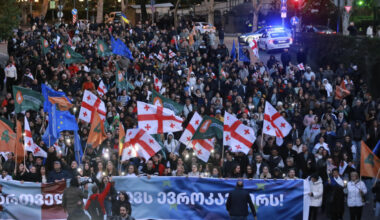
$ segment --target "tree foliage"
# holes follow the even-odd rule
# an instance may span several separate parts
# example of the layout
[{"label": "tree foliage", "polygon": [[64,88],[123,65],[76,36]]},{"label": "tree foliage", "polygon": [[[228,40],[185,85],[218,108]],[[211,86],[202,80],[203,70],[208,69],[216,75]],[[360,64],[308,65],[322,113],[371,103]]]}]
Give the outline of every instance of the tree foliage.
[{"label": "tree foliage", "polygon": [[12,36],[12,31],[14,28],[18,28],[20,20],[20,10],[16,2],[16,0],[1,0],[0,3],[0,39],[4,40],[10,38],[8,37]]},{"label": "tree foliage", "polygon": [[328,23],[328,19],[331,19],[335,21],[337,16],[337,8],[331,0],[315,0],[311,1],[306,1],[303,8],[302,9],[302,13],[303,23],[306,24],[318,24],[325,25]]}]

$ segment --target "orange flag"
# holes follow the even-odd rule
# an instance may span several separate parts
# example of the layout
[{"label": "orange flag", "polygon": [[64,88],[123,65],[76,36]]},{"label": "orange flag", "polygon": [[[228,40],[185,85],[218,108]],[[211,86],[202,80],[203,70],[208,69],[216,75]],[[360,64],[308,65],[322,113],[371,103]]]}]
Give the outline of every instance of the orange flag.
[{"label": "orange flag", "polygon": [[361,146],[361,157],[360,174],[361,176],[372,177],[376,177],[378,172],[380,168],[380,160],[370,149],[364,142],[365,141],[362,141]]},{"label": "orange flag", "polygon": [[340,99],[344,98],[349,95],[350,95],[350,91],[346,88],[344,80],[342,80],[340,85],[336,87],[335,95],[336,99]]},{"label": "orange flag", "polygon": [[0,121],[0,151],[3,152],[13,152],[15,147],[16,141],[16,135],[12,129],[5,123],[1,120]]},{"label": "orange flag", "polygon": [[192,71],[192,66],[190,63],[190,66],[188,70],[187,80],[188,84],[190,82],[190,78]]},{"label": "orange flag", "polygon": [[104,123],[97,112],[93,112],[96,114],[93,114],[93,119],[91,123],[91,127],[87,142],[87,144],[95,148],[101,144],[106,138],[106,136],[104,128]]},{"label": "orange flag", "polygon": [[119,156],[121,156],[124,148],[125,132],[125,130],[121,122],[119,120]]},{"label": "orange flag", "polygon": [[17,154],[18,161],[23,160],[24,158],[25,150],[24,152],[23,141],[23,136],[21,122],[17,120],[16,125],[16,139],[15,148],[14,152],[16,156]]}]

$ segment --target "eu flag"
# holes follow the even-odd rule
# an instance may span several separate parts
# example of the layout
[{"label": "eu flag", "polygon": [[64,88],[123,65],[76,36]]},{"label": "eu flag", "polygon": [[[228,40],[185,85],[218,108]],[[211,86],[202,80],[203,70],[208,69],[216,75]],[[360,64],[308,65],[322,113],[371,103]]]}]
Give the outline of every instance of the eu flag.
[{"label": "eu flag", "polygon": [[74,131],[74,148],[75,158],[78,164],[81,164],[81,160],[83,155],[83,150],[81,145],[81,141],[77,131]]},{"label": "eu flag", "polygon": [[123,56],[130,59],[131,60],[133,60],[132,54],[128,47],[119,39],[115,40],[112,35],[111,38],[111,40],[112,52],[117,55]]},{"label": "eu flag", "polygon": [[66,111],[72,107],[72,103],[71,102],[68,98],[64,92],[62,92],[56,91],[44,84],[41,85],[42,90],[42,94],[44,98],[44,111],[46,112],[50,112],[50,110],[54,104],[58,104],[58,109]]},{"label": "eu flag", "polygon": [[45,143],[46,144],[50,145],[54,144],[59,137],[59,133],[62,131],[66,130],[71,131],[78,131],[78,126],[74,115],[73,115],[68,111],[60,111],[56,109],[56,105],[52,105],[52,107],[49,112],[49,123],[47,128],[42,138],[42,139]]}]

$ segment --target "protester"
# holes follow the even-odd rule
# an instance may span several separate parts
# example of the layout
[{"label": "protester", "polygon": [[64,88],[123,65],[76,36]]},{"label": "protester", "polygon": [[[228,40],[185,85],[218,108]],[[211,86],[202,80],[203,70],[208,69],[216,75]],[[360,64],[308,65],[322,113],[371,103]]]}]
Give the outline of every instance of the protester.
[{"label": "protester", "polygon": [[103,219],[105,214],[106,214],[105,203],[104,203],[107,196],[110,190],[112,185],[111,180],[112,182],[112,180],[111,176],[110,178],[106,177],[109,181],[106,186],[104,190],[100,192],[98,187],[95,184],[92,188],[93,193],[89,198],[86,203],[85,210],[87,210],[91,216],[91,218],[95,220],[99,220]]},{"label": "protester", "polygon": [[[69,25],[50,26],[37,24],[34,31],[17,30],[8,42],[9,60],[4,70],[6,78],[6,92],[1,96],[0,120],[9,121],[11,129],[15,131],[17,120],[23,122],[25,113],[29,122],[33,141],[47,153],[46,158],[28,151],[24,168],[20,165],[24,158],[11,152],[2,154],[1,179],[8,180],[16,179],[46,183],[66,180],[78,175],[102,180],[104,176],[119,176],[166,175],[223,178],[304,179],[316,173],[323,182],[323,204],[317,215],[324,209],[333,219],[341,219],[344,212],[344,180],[351,170],[360,171],[362,140],[373,150],[379,138],[380,100],[372,97],[364,80],[360,79],[360,70],[356,65],[337,64],[327,62],[315,67],[306,57],[308,50],[300,50],[297,55],[298,64],[302,61],[304,68],[297,67],[292,50],[282,53],[280,62],[274,57],[254,62],[231,60],[226,44],[216,45],[215,35],[208,33],[202,34],[193,28],[194,24],[184,18],[177,29],[169,25],[165,27],[147,23],[134,26],[115,24],[91,24],[84,29]],[[225,111],[237,117],[240,122],[255,130],[256,141],[249,148],[249,155],[233,151],[231,146],[223,146],[223,139],[215,139],[208,161],[201,160],[193,149],[180,141],[181,131],[152,136],[161,144],[161,149],[152,157],[148,159],[138,156],[123,160],[119,152],[119,132],[122,125],[126,131],[138,127],[137,101],[153,103],[152,91],[155,87],[153,73],[162,84],[157,93],[179,105],[178,115],[184,120],[183,129],[185,129],[196,111],[202,117],[208,116],[226,122]],[[63,92],[72,105],[67,109],[75,116],[81,148],[84,153],[77,158],[78,151],[74,150],[74,131],[59,131],[57,142],[43,138],[52,116],[41,106],[39,110],[27,110],[22,113],[15,113],[17,101],[12,92],[12,85],[22,86],[41,93],[43,84],[57,92]],[[106,137],[97,147],[87,145],[92,123],[79,119],[84,90],[88,89],[105,104],[104,124]],[[292,130],[284,139],[281,145],[276,138],[263,133],[263,124],[266,120],[265,101],[270,102],[291,126]],[[111,36],[124,42],[131,52],[131,59],[120,55],[102,55],[98,53],[98,42],[104,41],[106,49],[111,49]],[[67,45],[83,57],[83,61],[66,62],[65,49]],[[112,196],[107,199],[107,215],[116,215],[113,203],[116,199]],[[102,96],[98,91],[101,80],[108,91]],[[41,47],[41,37],[48,42],[48,49]],[[351,24],[352,36],[358,30]],[[243,48],[242,53],[249,54],[250,48]],[[124,85],[117,80],[125,78]],[[160,51],[164,59],[157,58]]]},{"label": "protester", "polygon": [[231,191],[228,196],[226,204],[226,208],[232,220],[237,219],[246,219],[249,213],[248,210],[248,205],[251,210],[253,216],[255,220],[257,219],[256,215],[256,211],[254,206],[252,202],[250,194],[245,190],[243,189],[244,185],[243,186],[243,181],[239,180],[237,182],[235,190]]},{"label": "protester", "polygon": [[359,180],[358,173],[354,171],[350,175],[351,179],[348,183],[346,193],[347,191],[347,204],[349,208],[350,212],[350,218],[356,220],[360,220],[362,215],[362,211],[365,201],[365,194],[367,193],[367,189],[363,181]]},{"label": "protester", "polygon": [[79,186],[78,178],[76,177],[71,179],[70,183],[70,187],[66,188],[64,191],[62,199],[62,205],[64,209],[68,214],[68,220],[84,219],[88,219],[87,215],[84,213],[83,208],[84,206],[83,199],[87,199],[88,195],[87,184],[84,185],[84,190],[80,189]]}]

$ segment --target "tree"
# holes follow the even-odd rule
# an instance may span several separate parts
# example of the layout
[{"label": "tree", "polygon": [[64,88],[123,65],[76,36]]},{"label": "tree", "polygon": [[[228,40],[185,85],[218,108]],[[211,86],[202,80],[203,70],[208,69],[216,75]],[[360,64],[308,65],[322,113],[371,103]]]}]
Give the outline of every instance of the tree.
[{"label": "tree", "polygon": [[174,11],[174,25],[176,29],[178,26],[178,8],[181,0],[177,0]]},{"label": "tree", "polygon": [[208,16],[208,23],[212,25],[214,25],[214,0],[205,0],[206,6],[207,6]]},{"label": "tree", "polygon": [[41,16],[42,14],[45,18],[47,13],[50,0],[43,0],[42,7]]},{"label": "tree", "polygon": [[252,26],[252,31],[256,31],[258,27],[258,19],[260,11],[263,5],[263,0],[252,0],[253,11]]},{"label": "tree", "polygon": [[[348,35],[349,33],[347,29],[349,25],[350,15],[351,15],[353,10],[352,10],[353,8],[352,7],[350,11],[348,14],[346,10],[343,10],[342,17],[342,23],[343,35]],[[353,0],[345,0],[345,6],[353,6]]]},{"label": "tree", "polygon": [[121,0],[121,9],[122,13],[126,14],[126,12],[128,5],[128,0]]},{"label": "tree", "polygon": [[140,4],[141,14],[141,18],[142,24],[143,22],[144,24],[147,19],[146,1],[147,0],[139,0],[135,2],[139,4]]},{"label": "tree", "polygon": [[305,2],[304,6],[300,7],[302,11],[302,21],[304,24],[311,25],[328,25],[329,23],[330,27],[331,27],[335,26],[337,15],[337,8],[331,0],[315,0],[313,1],[309,1]]},{"label": "tree", "polygon": [[0,3],[0,40],[5,40],[12,36],[12,32],[14,28],[18,28],[20,20],[20,11],[18,6],[16,2],[16,0],[1,0]]},{"label": "tree", "polygon": [[102,23],[103,21],[103,8],[104,0],[98,0],[97,5],[97,10],[96,23]]}]

